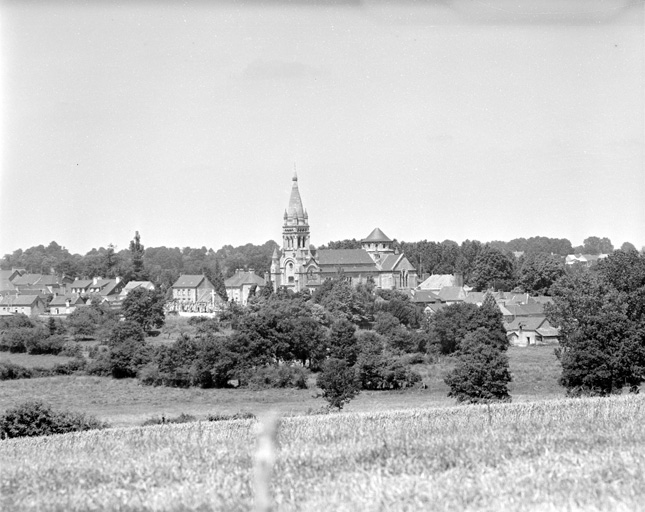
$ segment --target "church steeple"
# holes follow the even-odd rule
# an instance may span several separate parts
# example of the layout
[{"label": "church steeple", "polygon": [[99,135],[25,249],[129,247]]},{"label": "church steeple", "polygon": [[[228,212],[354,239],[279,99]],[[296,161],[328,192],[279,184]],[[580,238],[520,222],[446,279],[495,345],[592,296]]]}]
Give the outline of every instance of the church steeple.
[{"label": "church steeple", "polygon": [[294,220],[299,222],[304,221],[305,217],[305,213],[299,191],[297,174],[294,171],[294,175],[292,179],[292,188],[288,206],[287,211],[287,215],[290,220]]},{"label": "church steeple", "polygon": [[294,251],[307,250],[309,243],[310,232],[309,234],[308,216],[303,206],[298,186],[298,177],[294,170],[292,181],[292,187],[288,205],[284,218],[283,231],[283,250],[288,251]]},{"label": "church steeple", "polygon": [[308,282],[306,266],[311,257],[309,250],[310,236],[308,217],[303,205],[298,186],[298,177],[294,171],[289,202],[284,216],[282,253],[279,263],[280,278],[275,280],[277,286],[283,286],[298,292],[307,287]]}]

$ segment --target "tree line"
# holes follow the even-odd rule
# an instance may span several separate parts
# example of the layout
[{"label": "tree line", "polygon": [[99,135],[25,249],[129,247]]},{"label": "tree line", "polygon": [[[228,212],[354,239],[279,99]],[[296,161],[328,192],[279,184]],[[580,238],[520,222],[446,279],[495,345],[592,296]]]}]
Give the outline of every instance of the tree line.
[{"label": "tree line", "polygon": [[[93,249],[84,255],[73,254],[53,241],[48,246],[40,245],[6,254],[0,262],[2,269],[23,268],[32,273],[65,275],[72,278],[91,278],[97,276],[112,278],[119,276],[125,279],[151,280],[162,289],[167,289],[183,274],[204,274],[213,282],[232,276],[238,268],[253,269],[261,276],[268,276],[272,255],[278,244],[272,240],[260,245],[248,244],[237,247],[226,245],[216,251],[205,248],[192,248],[144,247],[137,232],[128,249],[119,250],[113,245]],[[530,293],[548,294],[549,287],[564,271],[564,256],[574,252],[593,254],[614,252],[610,239],[593,236],[585,239],[583,246],[573,248],[568,240],[544,237],[520,238],[506,242],[494,241],[489,243],[467,240],[459,244],[450,240],[439,242],[395,242],[396,249],[404,253],[416,268],[420,276],[434,274],[461,274],[465,283],[480,291],[490,288],[509,290],[519,287]],[[331,242],[320,248],[360,248],[360,242],[355,239]],[[633,245],[626,241],[621,250],[635,250]]]}]

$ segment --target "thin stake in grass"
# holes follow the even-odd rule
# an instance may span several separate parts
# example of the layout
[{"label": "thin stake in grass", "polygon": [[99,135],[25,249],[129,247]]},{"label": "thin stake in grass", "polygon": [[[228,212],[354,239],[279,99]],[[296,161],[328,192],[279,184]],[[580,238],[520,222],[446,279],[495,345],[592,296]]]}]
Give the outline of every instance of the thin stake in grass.
[{"label": "thin stake in grass", "polygon": [[260,420],[258,427],[258,438],[257,449],[255,459],[255,487],[254,508],[256,512],[270,512],[272,509],[271,479],[275,460],[277,429],[277,415],[275,411],[272,411]]}]

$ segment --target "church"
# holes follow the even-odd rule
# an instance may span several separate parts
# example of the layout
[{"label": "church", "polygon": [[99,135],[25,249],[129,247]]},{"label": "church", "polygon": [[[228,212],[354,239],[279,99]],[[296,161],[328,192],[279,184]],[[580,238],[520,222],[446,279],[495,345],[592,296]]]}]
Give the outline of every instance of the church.
[{"label": "church", "polygon": [[308,288],[312,292],[327,279],[332,278],[341,273],[353,285],[373,281],[377,288],[388,289],[408,289],[417,287],[417,272],[406,257],[395,250],[393,242],[379,228],[375,228],[367,237],[361,240],[362,249],[325,249],[317,250],[310,242],[310,228],[307,213],[303,206],[298,186],[298,178],[294,174],[288,206],[284,214],[283,223],[282,250],[273,252],[270,274],[275,289],[282,287],[298,292]]}]

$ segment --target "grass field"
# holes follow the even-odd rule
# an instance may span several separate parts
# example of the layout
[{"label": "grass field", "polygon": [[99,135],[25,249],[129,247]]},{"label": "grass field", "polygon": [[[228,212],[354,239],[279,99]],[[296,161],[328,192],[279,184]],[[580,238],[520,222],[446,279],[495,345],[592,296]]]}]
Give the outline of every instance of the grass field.
[{"label": "grass field", "polygon": [[[278,511],[528,510],[645,510],[645,397],[640,395],[595,399],[563,399],[490,406],[466,406],[363,413],[344,412],[322,416],[302,416],[281,419],[278,431],[272,493]],[[253,508],[253,469],[257,424],[253,419],[227,422],[123,428],[30,439],[0,441],[0,509],[9,511],[140,510],[162,511],[207,510],[243,511]]]},{"label": "grass field", "polygon": [[[0,391],[0,411],[29,399],[41,399],[58,409],[68,409],[84,412],[117,426],[134,426],[153,416],[175,416],[184,413],[204,418],[210,413],[233,414],[242,410],[259,414],[269,410],[276,410],[283,414],[299,414],[325,405],[324,399],[314,397],[316,389],[303,390],[289,389],[274,389],[255,391],[240,389],[184,389],[142,386],[134,379],[115,380],[110,378],[75,376],[52,377],[1,382]],[[448,389],[442,377],[454,364],[451,358],[444,358],[436,364],[416,366],[429,388],[386,392],[376,391],[363,392],[347,406],[347,411],[362,412],[394,410],[406,408],[439,407],[454,405],[454,401],[447,397]],[[558,386],[559,364],[554,356],[552,346],[522,348],[512,347],[509,351],[510,366],[514,377],[510,389],[515,403],[563,396],[563,390]],[[9,354],[12,361],[15,355],[24,358],[49,357],[61,362],[64,358],[53,356],[34,356]]]},{"label": "grass field", "polygon": [[48,354],[36,355],[32,355],[24,353],[18,353],[0,352],[0,362],[4,362],[8,361],[21,366],[29,368],[39,367],[42,368],[51,368],[59,364],[65,364],[74,358]]}]

